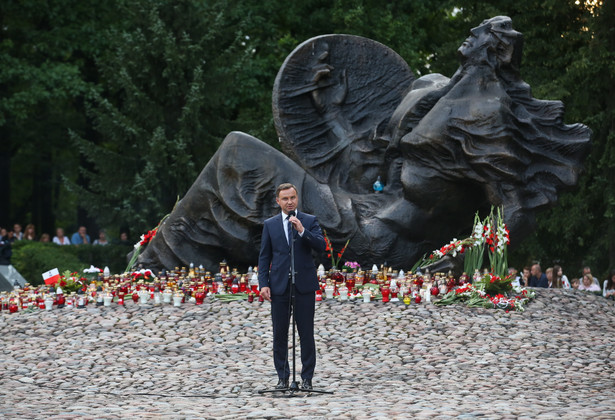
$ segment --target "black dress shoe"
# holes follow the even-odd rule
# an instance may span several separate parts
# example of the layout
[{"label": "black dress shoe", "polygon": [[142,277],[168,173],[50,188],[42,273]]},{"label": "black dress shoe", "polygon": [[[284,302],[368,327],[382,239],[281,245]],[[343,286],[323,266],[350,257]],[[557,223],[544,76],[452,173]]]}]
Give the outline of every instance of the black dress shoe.
[{"label": "black dress shoe", "polygon": [[275,388],[276,389],[288,389],[289,385],[289,380],[287,379],[279,379],[278,383]]},{"label": "black dress shoe", "polygon": [[312,384],[312,380],[310,379],[303,379],[301,386],[301,389],[307,390],[311,390],[313,389]]}]

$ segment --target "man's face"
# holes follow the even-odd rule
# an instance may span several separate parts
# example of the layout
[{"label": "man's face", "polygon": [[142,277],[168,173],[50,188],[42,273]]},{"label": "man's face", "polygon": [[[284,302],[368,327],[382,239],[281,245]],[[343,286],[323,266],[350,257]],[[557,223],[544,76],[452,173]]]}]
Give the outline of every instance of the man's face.
[{"label": "man's face", "polygon": [[277,204],[278,204],[283,212],[287,214],[292,211],[296,211],[298,204],[298,196],[296,191],[293,187],[280,191],[278,196],[276,199]]},{"label": "man's face", "polygon": [[17,224],[15,224],[13,228],[14,233],[20,233],[22,229],[21,225]]},{"label": "man's face", "polygon": [[590,274],[591,274],[591,269],[589,267],[585,267],[583,270],[583,275]]},{"label": "man's face", "polygon": [[60,237],[64,236],[64,232],[62,228],[58,228],[56,231],[56,236]]},{"label": "man's face", "polygon": [[79,234],[81,235],[85,235],[86,233],[86,228],[83,226],[82,225],[79,229]]},{"label": "man's face", "polygon": [[534,276],[538,276],[540,272],[540,271],[537,265],[533,265],[531,269],[531,274]]}]

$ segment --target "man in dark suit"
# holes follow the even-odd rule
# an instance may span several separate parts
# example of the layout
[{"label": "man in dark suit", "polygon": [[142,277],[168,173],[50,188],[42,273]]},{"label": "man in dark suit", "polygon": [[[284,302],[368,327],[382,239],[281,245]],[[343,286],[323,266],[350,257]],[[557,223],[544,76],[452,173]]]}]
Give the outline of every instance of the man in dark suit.
[{"label": "man in dark suit", "polygon": [[541,272],[541,268],[539,264],[533,264],[531,270],[531,275],[529,279],[529,287],[535,287],[548,288],[548,280],[545,274]]},{"label": "man in dark suit", "polygon": [[281,209],[281,213],[264,221],[258,268],[258,273],[260,292],[263,298],[271,302],[273,333],[273,347],[274,363],[279,379],[276,389],[288,388],[290,372],[288,360],[288,333],[290,320],[291,250],[290,241],[294,241],[295,273],[295,319],[300,339],[302,368],[301,375],[303,389],[312,389],[312,381],[316,360],[314,331],[315,292],[319,287],[315,266],[311,251],[315,250],[321,252],[325,250],[326,244],[320,227],[315,216],[297,211],[298,201],[298,191],[293,184],[281,184],[276,190],[276,201]]}]

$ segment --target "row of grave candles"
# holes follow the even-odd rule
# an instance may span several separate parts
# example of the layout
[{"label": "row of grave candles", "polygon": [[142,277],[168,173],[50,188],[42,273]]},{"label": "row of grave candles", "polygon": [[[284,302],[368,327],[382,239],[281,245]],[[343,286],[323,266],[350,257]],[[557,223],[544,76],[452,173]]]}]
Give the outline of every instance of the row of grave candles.
[{"label": "row of grave candles", "polygon": [[[246,274],[240,274],[236,269],[229,271],[225,262],[220,265],[219,272],[214,275],[199,268],[190,267],[162,272],[156,277],[146,271],[111,276],[100,273],[97,278],[88,280],[81,278],[83,285],[74,293],[64,293],[61,286],[48,286],[32,287],[28,285],[9,294],[5,292],[0,296],[0,310],[12,312],[30,308],[47,309],[69,307],[84,308],[89,304],[100,306],[109,306],[113,303],[124,306],[131,299],[134,303],[172,304],[178,306],[189,301],[201,306],[208,295],[235,294],[242,293],[247,295],[247,301],[264,300],[259,294],[257,269],[250,268]],[[471,281],[465,273],[457,279],[451,275],[423,273],[407,274],[383,267],[379,269],[374,265],[370,271],[355,270],[351,271],[333,269],[326,272],[322,264],[318,270],[320,289],[316,293],[316,300],[331,299],[347,300],[362,299],[366,302],[380,299],[384,302],[403,300],[407,304],[413,301],[419,304],[422,300],[430,301],[433,296],[443,295],[455,286]]]}]

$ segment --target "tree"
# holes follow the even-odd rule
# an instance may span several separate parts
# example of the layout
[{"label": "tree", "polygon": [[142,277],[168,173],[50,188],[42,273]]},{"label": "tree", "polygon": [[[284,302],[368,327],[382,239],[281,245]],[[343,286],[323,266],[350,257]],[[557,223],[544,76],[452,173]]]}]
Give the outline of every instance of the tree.
[{"label": "tree", "polygon": [[52,230],[57,216],[73,219],[63,213],[75,205],[63,190],[60,178],[61,173],[71,177],[78,165],[76,154],[65,146],[67,137],[66,127],[83,127],[82,96],[88,86],[96,81],[96,73],[92,70],[93,54],[104,48],[105,40],[99,36],[101,28],[109,24],[113,5],[109,2],[90,4],[72,0],[59,0],[43,2],[6,0],[0,4],[0,27],[2,31],[0,46],[0,166],[0,225],[6,226],[13,222],[34,222],[39,232]]},{"label": "tree", "polygon": [[[614,147],[615,135],[614,125],[615,102],[613,98],[615,73],[613,64],[615,56],[615,38],[610,20],[614,13],[612,0],[607,0],[592,8],[593,1],[582,2],[550,0],[537,3],[533,1],[506,0],[494,2],[456,1],[459,10],[451,25],[468,28],[491,16],[502,14],[512,17],[515,28],[524,34],[524,51],[521,71],[524,79],[532,86],[534,96],[543,99],[561,99],[566,107],[565,120],[570,123],[581,122],[593,129],[592,152],[585,162],[586,172],[580,179],[578,188],[560,195],[558,206],[537,215],[537,230],[511,252],[511,262],[517,266],[540,260],[545,266],[558,262],[574,276],[582,265],[588,264],[605,273],[608,266],[615,267],[615,226],[613,222],[615,199]],[[450,73],[451,65],[446,61],[434,60],[434,71],[446,67]]]},{"label": "tree", "polygon": [[548,261],[562,260],[568,264],[571,275],[579,275],[583,265],[592,265],[596,274],[605,276],[609,267],[615,267],[615,65],[615,34],[612,29],[612,17],[615,13],[615,2],[608,0],[592,9],[593,2],[585,2],[579,6],[583,12],[577,23],[577,33],[571,35],[581,40],[580,45],[573,45],[567,55],[572,58],[548,85],[558,87],[567,106],[570,121],[582,121],[593,130],[592,151],[585,164],[586,172],[580,181],[579,188],[562,196],[559,206],[547,212],[539,219],[538,228],[527,245],[537,251],[539,256]]},{"label": "tree", "polygon": [[71,137],[92,169],[82,167],[81,172],[87,181],[85,188],[67,180],[70,189],[83,198],[82,204],[89,214],[104,225],[127,226],[139,232],[149,230],[165,214],[170,212],[176,199],[187,191],[200,169],[214,152],[229,129],[235,110],[233,100],[237,90],[234,78],[248,52],[241,44],[241,22],[230,20],[226,13],[224,1],[197,3],[188,1],[172,2],[142,0],[125,3],[119,12],[129,24],[107,31],[112,47],[97,59],[97,67],[103,80],[101,89],[90,89],[87,102],[87,115],[92,119],[95,135],[87,137],[73,131]]}]

